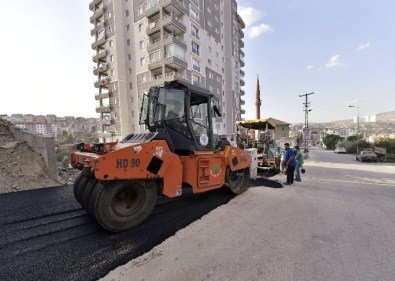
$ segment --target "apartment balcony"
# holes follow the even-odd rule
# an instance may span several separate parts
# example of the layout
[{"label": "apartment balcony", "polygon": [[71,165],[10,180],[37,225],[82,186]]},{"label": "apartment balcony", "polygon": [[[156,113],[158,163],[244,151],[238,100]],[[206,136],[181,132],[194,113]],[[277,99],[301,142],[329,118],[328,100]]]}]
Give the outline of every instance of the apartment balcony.
[{"label": "apartment balcony", "polygon": [[164,58],[164,62],[165,64],[173,69],[175,69],[179,70],[187,68],[188,65],[186,61],[185,57],[182,57],[175,54],[169,54]]},{"label": "apartment balcony", "polygon": [[166,29],[168,33],[179,34],[185,33],[186,31],[186,27],[180,18],[176,17],[174,14],[170,14],[162,18],[163,23],[163,27]]},{"label": "apartment balcony", "polygon": [[161,68],[162,66],[162,61],[161,59],[157,59],[157,60],[152,61],[148,63],[148,68],[150,71],[156,69]]},{"label": "apartment balcony", "polygon": [[106,50],[102,50],[102,51],[95,55],[94,55],[92,59],[93,59],[93,63],[94,62],[98,63],[97,62],[105,59],[107,55],[107,51]]},{"label": "apartment balcony", "polygon": [[240,29],[239,31],[240,37],[240,38],[244,38],[245,36],[244,32]]},{"label": "apartment balcony", "polygon": [[100,64],[99,67],[100,68],[94,67],[93,72],[94,75],[98,75],[100,74],[107,73],[108,69],[108,65],[106,63],[104,64]]},{"label": "apartment balcony", "polygon": [[244,29],[246,27],[244,22],[240,15],[238,14],[237,13],[237,18],[241,28]]},{"label": "apartment balcony", "polygon": [[104,78],[100,80],[95,82],[94,84],[95,88],[104,87],[104,88],[108,88],[109,83],[109,79],[108,78]]},{"label": "apartment balcony", "polygon": [[169,72],[164,75],[160,75],[152,78],[142,83],[144,88],[148,88],[146,89],[156,86],[160,86],[164,84],[164,82],[178,80],[185,82],[190,83],[190,78],[176,72]]},{"label": "apartment balcony", "polygon": [[181,38],[177,36],[175,36],[171,34],[169,34],[163,38],[164,41],[164,45],[167,45],[173,43],[181,47],[181,48],[186,50],[187,49],[187,45],[185,41]]},{"label": "apartment balcony", "polygon": [[98,121],[99,125],[114,125],[115,121],[114,123],[114,120],[110,120],[112,119],[108,120],[103,119]]},{"label": "apartment balcony", "polygon": [[154,40],[148,43],[147,45],[147,49],[148,53],[151,53],[161,48],[162,46],[162,39],[160,38],[155,40]]},{"label": "apartment balcony", "polygon": [[91,46],[92,48],[92,49],[96,50],[97,47],[101,47],[105,44],[106,40],[105,36],[102,36],[102,38],[98,39],[93,42]]},{"label": "apartment balcony", "polygon": [[110,98],[112,96],[111,93],[112,92],[107,92],[103,93],[100,94],[98,92],[95,96],[95,100],[99,100],[107,98]]},{"label": "apartment balcony", "polygon": [[245,96],[245,91],[244,90],[240,90],[240,96]]},{"label": "apartment balcony", "polygon": [[95,7],[99,4],[103,2],[103,0],[93,0],[89,5],[89,9],[93,11]]},{"label": "apartment balcony", "polygon": [[242,67],[246,66],[245,65],[244,59],[240,59],[240,66]]},{"label": "apartment balcony", "polygon": [[98,8],[90,18],[90,22],[93,24],[96,20],[104,15],[104,7],[100,7],[102,8]]},{"label": "apartment balcony", "polygon": [[241,38],[239,41],[239,46],[240,48],[244,48],[245,44],[244,46],[244,42]]},{"label": "apartment balcony", "polygon": [[152,17],[158,14],[159,14],[160,10],[159,0],[156,1],[158,2],[151,1],[151,6],[147,6],[147,10],[146,8],[144,16],[148,18]]},{"label": "apartment balcony", "polygon": [[147,36],[151,36],[156,33],[159,32],[160,32],[161,25],[161,21],[159,20],[155,21],[150,23],[148,23],[148,26],[146,30],[146,34]]},{"label": "apartment balcony", "polygon": [[96,107],[96,112],[99,113],[111,113],[111,106],[109,105],[104,105]]},{"label": "apartment balcony", "polygon": [[102,22],[98,23],[97,23],[95,27],[91,29],[91,36],[94,36],[99,30],[104,29],[105,25],[103,20]]},{"label": "apartment balcony", "polygon": [[245,109],[241,109],[240,112],[240,114],[243,114],[241,115],[245,114],[246,114],[246,113]]},{"label": "apartment balcony", "polygon": [[239,52],[240,54],[240,58],[244,58],[245,56],[245,55],[244,51],[240,49]]},{"label": "apartment balcony", "polygon": [[245,105],[246,104],[245,100],[241,99],[240,101],[240,105]]},{"label": "apartment balcony", "polygon": [[240,80],[240,86],[245,86],[245,81],[242,77]]},{"label": "apartment balcony", "polygon": [[244,70],[240,69],[240,73],[241,77],[245,77],[245,73]]},{"label": "apartment balcony", "polygon": [[176,16],[189,15],[189,6],[187,2],[189,2],[190,1],[182,0],[161,0],[163,8],[170,13],[172,13],[176,15]]}]

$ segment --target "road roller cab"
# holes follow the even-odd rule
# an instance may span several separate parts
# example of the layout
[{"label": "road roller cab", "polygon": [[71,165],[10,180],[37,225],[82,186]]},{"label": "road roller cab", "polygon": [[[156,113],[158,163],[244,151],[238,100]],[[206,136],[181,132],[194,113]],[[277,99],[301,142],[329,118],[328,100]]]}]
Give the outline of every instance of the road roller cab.
[{"label": "road roller cab", "polygon": [[151,88],[144,96],[140,116],[140,123],[145,124],[149,133],[131,134],[119,142],[96,144],[78,144],[78,151],[71,154],[71,166],[82,170],[74,184],[74,193],[76,198],[85,209],[105,228],[112,231],[121,231],[132,227],[144,221],[151,213],[156,203],[158,195],[173,197],[181,196],[183,188],[191,188],[194,194],[226,186],[234,194],[240,194],[247,189],[249,178],[250,155],[239,148],[231,146],[228,141],[219,139],[215,132],[215,120],[221,116],[217,98],[206,90],[188,83],[173,81],[167,83],[162,87]]}]

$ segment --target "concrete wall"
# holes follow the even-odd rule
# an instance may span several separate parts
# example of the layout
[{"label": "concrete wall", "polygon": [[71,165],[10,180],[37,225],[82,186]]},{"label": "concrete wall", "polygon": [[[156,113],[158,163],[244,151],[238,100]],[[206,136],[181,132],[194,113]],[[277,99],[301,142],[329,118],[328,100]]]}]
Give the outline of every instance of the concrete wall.
[{"label": "concrete wall", "polygon": [[36,135],[27,131],[21,130],[13,126],[10,126],[10,130],[13,134],[16,140],[21,141],[26,141],[29,145],[34,151],[42,156],[47,166],[49,175],[51,178],[56,180],[58,176],[58,172],[54,139],[53,137],[46,136]]}]

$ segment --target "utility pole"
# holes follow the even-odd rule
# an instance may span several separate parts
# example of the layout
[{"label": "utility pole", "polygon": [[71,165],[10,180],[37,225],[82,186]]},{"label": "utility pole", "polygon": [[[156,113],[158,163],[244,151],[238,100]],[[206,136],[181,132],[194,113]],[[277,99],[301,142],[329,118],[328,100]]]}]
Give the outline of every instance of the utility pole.
[{"label": "utility pole", "polygon": [[[305,103],[303,103],[304,107],[305,117],[305,128],[309,129],[308,118],[308,113],[312,111],[312,109],[309,109],[310,105],[310,102],[308,102],[308,96],[314,94],[314,92],[310,92],[312,93],[307,93],[303,95],[299,95],[299,97],[305,97]],[[305,153],[308,152],[307,145],[308,147],[308,142],[309,141],[305,140],[304,145],[304,151]]]}]

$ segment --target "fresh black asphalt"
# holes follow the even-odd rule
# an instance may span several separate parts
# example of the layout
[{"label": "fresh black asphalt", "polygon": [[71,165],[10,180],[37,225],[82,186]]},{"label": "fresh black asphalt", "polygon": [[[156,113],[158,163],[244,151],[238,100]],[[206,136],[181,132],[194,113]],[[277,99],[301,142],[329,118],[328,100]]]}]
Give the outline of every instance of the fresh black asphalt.
[{"label": "fresh black asphalt", "polygon": [[67,186],[25,191],[0,195],[0,280],[4,281],[25,280],[96,280],[115,268],[145,253],[178,231],[217,207],[228,202],[232,199],[233,195],[223,190],[216,190],[194,195],[187,191],[181,198],[173,199],[160,199],[152,215],[142,224],[128,231],[121,233],[111,233],[101,228],[78,203],[73,195],[72,186]]}]

